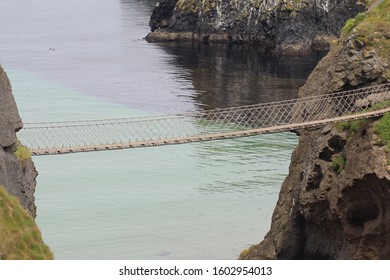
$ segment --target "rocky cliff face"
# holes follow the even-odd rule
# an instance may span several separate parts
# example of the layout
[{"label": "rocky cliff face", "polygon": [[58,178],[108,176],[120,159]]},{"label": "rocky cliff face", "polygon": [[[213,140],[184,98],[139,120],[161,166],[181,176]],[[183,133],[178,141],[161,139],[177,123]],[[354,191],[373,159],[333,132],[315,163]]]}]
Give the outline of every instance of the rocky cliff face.
[{"label": "rocky cliff face", "polygon": [[[278,201],[273,214],[271,229],[260,244],[243,251],[240,258],[245,259],[390,259],[390,253],[390,161],[389,148],[390,114],[381,118],[344,123],[301,132],[299,144],[293,154],[288,176],[282,186]],[[390,0],[384,0],[378,7],[348,23],[344,28],[340,42],[333,46],[332,50],[319,64],[300,91],[301,95],[325,94],[334,91],[361,87],[390,81],[389,75],[390,21],[388,14],[390,10]]]},{"label": "rocky cliff face", "polygon": [[278,50],[284,53],[302,53],[311,48],[320,49],[327,49],[331,40],[339,35],[339,31],[348,19],[355,16],[358,12],[365,9],[365,5],[355,0],[320,0],[316,1],[306,0],[232,0],[228,1],[212,0],[195,1],[191,0],[159,0],[151,17],[150,25],[153,32],[146,37],[148,41],[173,41],[194,40],[208,42],[241,43],[250,43]]},{"label": "rocky cliff face", "polygon": [[37,172],[26,148],[22,147],[18,142],[16,136],[16,132],[22,128],[22,122],[15,103],[9,79],[0,65],[0,152],[0,185],[5,186],[8,192],[12,195],[16,196],[24,207],[28,210],[34,218],[36,214],[36,210],[34,194],[35,190]]},{"label": "rocky cliff face", "polygon": [[42,239],[41,234],[33,219],[36,215],[36,210],[34,194],[36,185],[36,180],[37,172],[31,159],[31,155],[28,149],[20,144],[16,136],[16,132],[22,128],[22,122],[18,112],[11,88],[10,82],[5,72],[0,65],[0,260],[7,259],[54,259],[50,250],[44,243]]}]

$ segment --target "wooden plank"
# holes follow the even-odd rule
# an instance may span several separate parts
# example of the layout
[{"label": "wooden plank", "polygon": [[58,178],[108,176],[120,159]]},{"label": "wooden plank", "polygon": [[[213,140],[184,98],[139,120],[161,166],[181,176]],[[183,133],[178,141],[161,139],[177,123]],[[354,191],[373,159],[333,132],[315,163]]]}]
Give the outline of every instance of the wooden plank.
[{"label": "wooden plank", "polygon": [[124,143],[105,145],[80,146],[46,149],[32,149],[31,152],[33,156],[44,155],[51,155],[73,153],[124,149],[156,146],[187,143],[205,141],[209,141],[222,139],[226,139],[251,136],[260,134],[280,132],[322,126],[327,124],[360,119],[376,117],[384,114],[390,112],[390,107],[376,111],[366,112],[326,119],[300,123],[283,125],[270,127],[239,131],[209,134],[172,139],[166,139],[145,141]]}]

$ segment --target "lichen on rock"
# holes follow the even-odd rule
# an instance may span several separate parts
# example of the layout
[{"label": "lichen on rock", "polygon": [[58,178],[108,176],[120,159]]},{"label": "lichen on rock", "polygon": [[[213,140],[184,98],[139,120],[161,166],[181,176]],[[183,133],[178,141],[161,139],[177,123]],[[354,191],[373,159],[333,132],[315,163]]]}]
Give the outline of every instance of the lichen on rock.
[{"label": "lichen on rock", "polygon": [[232,0],[228,1],[212,0],[195,1],[191,0],[158,0],[150,22],[152,32],[145,38],[149,41],[183,41],[183,40],[240,44],[245,43],[256,44],[264,48],[270,48],[286,54],[294,54],[305,53],[312,48],[317,49],[328,49],[330,41],[338,36],[341,28],[349,18],[355,16],[359,11],[363,11],[366,7],[363,3],[352,0],[322,0],[318,1],[302,0],[297,1],[289,0],[274,0],[270,1],[256,0]]}]

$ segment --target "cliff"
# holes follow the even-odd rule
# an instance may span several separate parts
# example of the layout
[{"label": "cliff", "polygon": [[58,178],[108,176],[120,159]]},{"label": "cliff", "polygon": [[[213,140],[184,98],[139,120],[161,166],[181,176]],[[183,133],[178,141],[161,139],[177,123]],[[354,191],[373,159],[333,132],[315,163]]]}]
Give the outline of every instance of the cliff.
[{"label": "cliff", "polygon": [[[240,259],[390,259],[390,145],[390,114],[380,118],[329,125],[323,128],[301,131],[298,147],[293,153],[289,173],[282,186],[277,204],[273,214],[271,228],[262,242],[241,253]],[[326,93],[388,82],[390,78],[389,56],[390,52],[390,0],[375,1],[373,6],[368,12],[358,15],[355,19],[349,20],[343,29],[340,39],[332,48],[328,55],[321,61],[300,90],[300,96]]]},{"label": "cliff", "polygon": [[150,24],[152,32],[145,38],[149,41],[195,41],[239,44],[246,43],[259,45],[264,48],[276,50],[286,54],[299,54],[304,53],[313,48],[322,50],[329,49],[329,42],[338,37],[341,28],[349,18],[353,17],[360,11],[365,10],[365,3],[354,0],[320,0],[316,1],[308,0],[234,0],[227,1],[211,0],[195,1],[191,0],[159,0],[151,17]]},{"label": "cliff", "polygon": [[16,132],[22,128],[22,124],[12,92],[10,82],[5,72],[0,65],[0,129],[1,133],[0,138],[0,185],[5,186],[8,192],[18,198],[20,202],[30,213],[34,218],[36,214],[36,210],[34,194],[35,191],[37,171],[35,169],[34,165],[25,148],[17,141]]},{"label": "cliff", "polygon": [[36,185],[36,180],[37,172],[31,159],[29,150],[21,145],[17,139],[16,132],[22,128],[22,122],[18,112],[11,88],[10,82],[5,72],[0,65],[0,187],[0,259],[25,259],[36,258],[40,259],[53,258],[50,252],[43,242],[33,219],[36,215],[36,210],[34,194]]}]

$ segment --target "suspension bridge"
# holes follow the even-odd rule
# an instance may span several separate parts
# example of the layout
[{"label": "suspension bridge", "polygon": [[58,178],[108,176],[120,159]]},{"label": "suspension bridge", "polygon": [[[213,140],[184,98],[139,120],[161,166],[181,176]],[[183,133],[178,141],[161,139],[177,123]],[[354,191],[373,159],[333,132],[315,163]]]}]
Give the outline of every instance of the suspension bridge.
[{"label": "suspension bridge", "polygon": [[26,123],[23,129],[18,132],[18,137],[24,145],[30,148],[32,155],[48,155],[145,147],[243,137],[267,133],[280,132],[322,126],[326,124],[381,116],[390,111],[390,84],[369,87],[324,95],[237,107],[182,114],[132,118],[60,122]]}]

